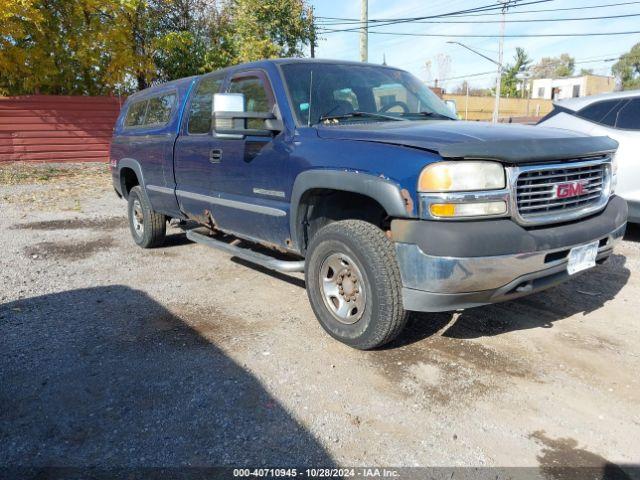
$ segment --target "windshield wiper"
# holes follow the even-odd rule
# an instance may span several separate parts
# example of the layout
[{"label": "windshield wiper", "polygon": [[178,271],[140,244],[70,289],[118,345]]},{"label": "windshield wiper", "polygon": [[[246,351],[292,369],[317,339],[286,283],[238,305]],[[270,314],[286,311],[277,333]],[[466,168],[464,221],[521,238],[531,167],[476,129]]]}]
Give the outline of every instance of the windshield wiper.
[{"label": "windshield wiper", "polygon": [[354,111],[346,114],[334,115],[323,115],[319,117],[319,122],[333,121],[332,120],[338,121],[344,119],[357,118],[362,117],[396,121],[404,121],[405,119],[394,116],[376,113],[360,111]]},{"label": "windshield wiper", "polygon": [[423,111],[419,112],[414,112],[400,113],[400,115],[404,117],[411,116],[415,116],[426,117],[430,118],[439,119],[454,120],[453,118],[446,115],[435,112]]}]

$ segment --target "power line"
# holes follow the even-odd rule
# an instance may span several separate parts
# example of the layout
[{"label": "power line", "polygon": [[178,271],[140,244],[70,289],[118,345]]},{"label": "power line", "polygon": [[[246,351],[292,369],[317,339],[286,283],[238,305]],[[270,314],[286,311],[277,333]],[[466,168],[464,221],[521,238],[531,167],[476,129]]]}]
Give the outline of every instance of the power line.
[{"label": "power line", "polygon": [[[505,20],[505,23],[522,23],[545,22],[581,21],[594,20],[612,19],[634,17],[640,16],[640,13],[635,13],[633,14],[625,14],[604,16],[592,17],[566,18],[542,19],[527,19]],[[502,22],[499,20],[474,21],[472,20],[443,20],[420,20],[410,23],[429,24],[477,24],[498,23]],[[344,31],[345,30],[337,29],[322,28],[322,33],[331,33]],[[379,27],[379,25],[373,25],[373,27]]]},{"label": "power line", "polygon": [[595,63],[606,62],[611,62],[615,61],[620,60],[620,57],[614,57],[610,58],[607,58],[599,60],[595,60],[579,61],[575,62],[576,65],[579,64]]},{"label": "power line", "polygon": [[[510,11],[506,15],[546,12],[571,11],[603,8],[621,6],[640,4],[640,1],[629,1],[627,2],[623,2],[577,7],[571,7],[548,9],[520,10]],[[440,15],[435,15],[431,17],[423,17],[423,19],[432,18],[438,18],[448,16],[454,16],[457,18],[469,17],[492,16],[499,14],[499,12],[493,13],[481,13],[459,14],[454,12]],[[332,20],[341,21],[345,24],[355,23],[359,23],[358,19],[351,18],[318,16],[316,18],[324,20]],[[369,23],[386,22],[397,20],[410,20],[418,18],[420,17],[405,17],[407,18],[385,19],[370,19]],[[520,6],[526,5],[528,4],[520,4]],[[338,25],[340,23],[334,23],[334,25]],[[419,20],[412,20],[415,21],[421,21]]]},{"label": "power line", "polygon": [[[379,27],[404,23],[410,23],[419,20],[425,20],[435,18],[440,18],[459,14],[481,12],[485,11],[500,10],[504,7],[493,4],[462,10],[440,14],[420,17],[413,17],[394,19],[377,23],[374,27]],[[511,4],[517,6],[551,2],[555,0],[534,0],[524,3],[516,3],[520,0],[505,0]],[[361,27],[359,25],[349,28],[335,30],[336,32],[341,31],[347,32],[360,31]]]},{"label": "power line", "polygon": [[[567,33],[545,34],[507,34],[503,36],[506,38],[529,38],[552,37],[575,37],[621,35],[640,34],[640,30],[636,31],[609,32]],[[418,33],[396,32],[387,32],[368,30],[368,33],[382,35],[406,36],[419,37],[436,37],[459,38],[495,38],[501,36],[494,34],[426,34]],[[351,32],[351,30],[340,30],[343,31],[347,31]],[[323,33],[333,33],[331,32],[320,32]]]},{"label": "power line", "polygon": [[442,83],[454,80],[464,79],[469,78],[481,76],[492,74],[496,74],[496,73],[495,69],[491,71],[483,72],[464,75],[442,79],[438,79],[438,82]]},{"label": "power line", "polygon": [[581,58],[579,58],[576,60],[580,62],[587,61],[597,61],[604,60],[612,58],[619,59],[619,57],[625,53],[626,52],[620,52],[622,53],[604,54],[598,55]]},{"label": "power line", "polygon": [[[507,15],[546,12],[571,11],[602,8],[640,4],[640,1],[630,1],[628,2],[624,2],[605,4],[588,6],[559,8],[547,9],[525,10],[513,11],[507,12]],[[496,15],[496,13],[476,13],[478,14],[460,15],[460,17],[470,17],[487,16]]]},{"label": "power line", "polygon": [[[402,17],[383,19],[370,19],[369,22],[393,22],[393,23],[419,20],[424,19],[446,17],[444,16],[460,15],[468,13],[488,11],[497,10],[501,10],[502,6],[494,4],[490,4],[461,10],[439,14],[424,16],[406,17]],[[358,23],[358,19],[349,18],[317,16],[318,19],[329,20],[342,20],[350,22]],[[526,5],[534,3],[543,3],[555,0],[534,0],[521,5]],[[512,2],[517,2],[522,0],[508,0]]]}]

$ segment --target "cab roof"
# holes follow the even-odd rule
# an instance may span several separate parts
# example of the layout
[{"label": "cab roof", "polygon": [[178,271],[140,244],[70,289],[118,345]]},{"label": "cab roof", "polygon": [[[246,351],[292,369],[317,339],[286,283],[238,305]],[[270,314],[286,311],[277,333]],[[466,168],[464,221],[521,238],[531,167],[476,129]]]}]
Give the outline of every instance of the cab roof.
[{"label": "cab roof", "polygon": [[153,94],[172,87],[177,89],[184,88],[194,80],[211,73],[220,72],[231,72],[235,70],[249,68],[263,68],[268,65],[303,64],[331,64],[335,65],[372,66],[399,70],[395,67],[378,64],[353,61],[325,59],[288,57],[290,58],[267,59],[235,65],[216,70],[199,75],[182,78],[151,86],[145,89],[132,94],[129,98],[135,98],[149,94]]}]

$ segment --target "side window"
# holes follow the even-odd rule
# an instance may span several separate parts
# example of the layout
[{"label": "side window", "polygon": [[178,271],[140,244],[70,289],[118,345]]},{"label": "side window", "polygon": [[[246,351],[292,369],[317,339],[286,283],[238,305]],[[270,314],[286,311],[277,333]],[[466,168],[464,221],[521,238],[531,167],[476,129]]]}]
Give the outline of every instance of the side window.
[{"label": "side window", "polygon": [[616,126],[617,128],[635,130],[640,130],[640,98],[636,98],[628,102],[618,113]]},{"label": "side window", "polygon": [[124,125],[125,127],[129,127],[142,126],[144,123],[146,110],[148,101],[144,100],[132,103],[129,107],[125,118]]},{"label": "side window", "polygon": [[145,125],[164,125],[170,120],[176,98],[176,93],[170,93],[149,99],[145,123]]},{"label": "side window", "polygon": [[612,100],[608,101],[604,101],[595,103],[584,108],[577,112],[577,116],[596,123],[600,123],[602,119],[610,113],[618,104],[620,100]]},{"label": "side window", "polygon": [[241,77],[231,81],[229,92],[234,93],[243,93],[245,96],[245,105],[246,111],[253,112],[267,112],[271,111],[273,104],[270,99],[263,81],[260,77]]},{"label": "side window", "polygon": [[[273,102],[269,94],[262,78],[255,76],[247,76],[232,79],[229,89],[229,93],[242,93],[245,97],[245,108],[247,112],[270,112],[273,107]],[[257,129],[264,128],[264,121],[257,119],[251,119],[247,121],[247,128],[253,128]]]},{"label": "side window", "polygon": [[202,134],[209,133],[211,129],[213,94],[219,92],[225,76],[209,76],[203,78],[200,82],[191,100],[188,123],[188,133],[193,134]]}]

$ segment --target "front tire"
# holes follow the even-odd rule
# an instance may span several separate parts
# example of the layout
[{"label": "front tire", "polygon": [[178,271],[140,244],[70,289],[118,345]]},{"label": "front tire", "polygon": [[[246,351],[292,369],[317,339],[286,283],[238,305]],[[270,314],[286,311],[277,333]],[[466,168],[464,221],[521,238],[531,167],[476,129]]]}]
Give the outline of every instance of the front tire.
[{"label": "front tire", "polygon": [[165,215],[154,212],[145,194],[140,186],[135,186],[130,191],[128,197],[128,215],[130,231],[135,243],[142,248],[152,248],[162,246],[164,242],[166,234],[166,217]]},{"label": "front tire", "polygon": [[402,284],[393,244],[379,228],[372,224],[359,220],[345,220],[328,224],[315,234],[308,248],[305,275],[308,296],[313,310],[321,325],[331,336],[352,347],[364,350],[379,347],[391,341],[400,333],[406,322],[407,314],[402,305]]}]

